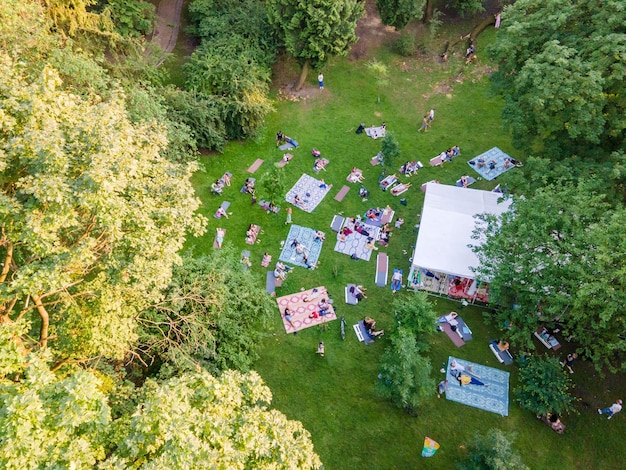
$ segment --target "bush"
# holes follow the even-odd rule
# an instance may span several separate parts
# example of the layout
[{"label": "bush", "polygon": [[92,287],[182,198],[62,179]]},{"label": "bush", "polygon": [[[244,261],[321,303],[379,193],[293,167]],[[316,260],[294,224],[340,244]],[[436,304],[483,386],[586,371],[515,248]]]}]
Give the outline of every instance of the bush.
[{"label": "bush", "polygon": [[395,40],[394,47],[398,53],[402,56],[406,57],[410,57],[414,55],[416,51],[416,43],[415,34],[408,31],[403,31],[400,36],[398,40]]},{"label": "bush", "polygon": [[490,429],[486,435],[476,435],[468,450],[468,458],[459,465],[459,469],[466,470],[484,469],[493,470],[526,470],[529,468],[522,461],[520,455],[513,451],[511,444],[515,437],[515,433],[509,433],[496,429]]},{"label": "bush", "polygon": [[521,407],[527,409],[536,414],[545,415],[549,413],[562,414],[573,410],[574,397],[569,394],[571,383],[569,376],[556,358],[531,356],[520,368],[519,377],[520,385],[515,391],[517,399]]}]

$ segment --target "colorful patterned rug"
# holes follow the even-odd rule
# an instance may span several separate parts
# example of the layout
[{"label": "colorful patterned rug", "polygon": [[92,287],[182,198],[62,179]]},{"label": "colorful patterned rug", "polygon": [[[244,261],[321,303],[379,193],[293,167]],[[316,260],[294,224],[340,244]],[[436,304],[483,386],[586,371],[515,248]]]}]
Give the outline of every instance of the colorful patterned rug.
[{"label": "colorful patterned rug", "polygon": [[[446,399],[481,409],[499,414],[503,416],[508,416],[509,392],[509,373],[501,370],[473,363],[450,356],[446,373],[446,377],[448,381],[448,389],[446,392]],[[489,386],[488,387],[477,385],[465,385],[461,387],[458,381],[452,373],[450,364],[453,360],[465,367],[466,371],[470,366],[473,373],[479,380]]]},{"label": "colorful patterned rug", "polygon": [[[337,234],[337,241],[334,250],[338,252],[346,254],[350,256],[354,254],[360,259],[369,261],[372,255],[373,250],[366,248],[368,237],[378,240],[381,228],[370,225],[365,225],[367,228],[367,236],[355,231],[348,235],[342,235],[341,232]],[[347,220],[344,226],[346,226],[353,230],[355,225]]]},{"label": "colorful patterned rug", "polygon": [[[316,288],[318,292],[316,297],[307,303],[304,299],[313,295],[313,289],[287,295],[276,299],[286,333],[293,333],[310,327],[337,319],[333,306],[331,306],[329,314],[315,318],[309,318],[312,313],[318,311],[318,302],[322,299],[329,299],[325,286],[321,286]],[[289,308],[293,312],[292,319],[293,326],[286,321],[284,317],[285,308]]]},{"label": "colorful patterned rug", "polygon": [[[323,183],[319,180],[314,178],[307,174],[303,174],[293,187],[288,192],[285,198],[288,202],[305,211],[311,213],[328,193],[332,186],[320,187]],[[302,202],[296,205],[295,201],[296,195]]]},{"label": "colorful patterned rug", "polygon": [[[480,176],[486,180],[493,180],[501,174],[515,167],[512,163],[508,168],[504,169],[505,159],[512,161],[512,158],[497,147],[495,147],[475,157],[468,162],[468,165],[476,171]],[[484,158],[485,166],[478,168],[478,158]],[[489,164],[492,160],[495,161],[495,168],[490,171]]]},{"label": "colorful patterned rug", "polygon": [[306,253],[308,258],[309,264],[313,265],[317,264],[320,254],[323,242],[315,239],[315,230],[313,229],[296,225],[292,225],[279,258],[282,261],[290,265],[295,265],[303,267],[307,267],[303,260],[303,254],[298,254],[292,244],[294,239],[306,247]]}]

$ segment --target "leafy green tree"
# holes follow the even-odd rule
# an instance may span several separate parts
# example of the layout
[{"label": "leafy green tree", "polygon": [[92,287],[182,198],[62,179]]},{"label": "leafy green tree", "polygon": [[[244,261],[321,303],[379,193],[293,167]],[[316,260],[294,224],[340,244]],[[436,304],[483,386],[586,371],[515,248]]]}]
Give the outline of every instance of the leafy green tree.
[{"label": "leafy green tree", "polygon": [[379,368],[379,380],[377,384],[377,391],[380,396],[390,400],[397,406],[413,414],[422,401],[435,393],[435,381],[431,376],[432,368],[430,360],[422,355],[413,331],[400,326],[389,338],[390,343],[385,350],[381,358]]},{"label": "leafy green tree", "polygon": [[574,154],[601,160],[611,152],[623,150],[626,127],[623,117],[626,112],[626,100],[623,90],[623,78],[626,70],[623,58],[626,51],[626,25],[622,3],[618,0],[608,0],[600,7],[585,0],[550,0],[539,2],[535,0],[520,0],[505,9],[506,21],[489,52],[498,63],[498,71],[492,77],[494,86],[505,97],[504,121],[510,127],[517,145],[529,149],[537,142],[545,146],[545,153],[555,159]]},{"label": "leafy green tree", "polygon": [[205,373],[189,374],[160,383],[149,382],[144,386],[145,394],[134,414],[116,423],[115,446],[111,455],[100,468],[197,468],[202,467],[276,469],[318,469],[322,464],[314,451],[310,436],[300,422],[288,420],[281,412],[268,409],[272,395],[256,372],[244,374],[227,370],[218,379]]},{"label": "leafy green tree", "polygon": [[273,203],[276,204],[283,198],[287,188],[286,187],[285,172],[284,168],[274,167],[262,175],[260,179],[260,185],[263,189],[264,198]]},{"label": "leafy green tree", "polygon": [[388,26],[392,26],[397,30],[402,30],[411,20],[419,20],[423,18],[427,0],[376,0],[376,6],[383,23]]},{"label": "leafy green tree", "polygon": [[133,37],[150,34],[152,31],[154,22],[156,18],[156,9],[154,5],[142,0],[101,0],[100,2],[103,8],[110,8],[111,16],[116,29],[122,36],[129,37]]},{"label": "leafy green tree", "polygon": [[626,242],[621,232],[626,219],[626,212],[623,208],[611,209],[603,196],[591,193],[582,181],[578,186],[548,187],[538,190],[532,197],[515,199],[511,210],[497,219],[488,216],[475,235],[477,239],[485,242],[476,249],[481,265],[476,274],[490,280],[490,295],[493,303],[501,307],[495,317],[511,324],[510,337],[521,347],[533,349],[532,334],[540,324],[552,324],[557,318],[564,334],[569,335],[580,344],[581,352],[598,367],[606,365],[613,369],[623,367],[626,350],[626,340],[622,339],[626,326],[626,320],[621,313],[622,299],[626,293]]},{"label": "leafy green tree", "polygon": [[52,465],[65,468],[91,468],[106,456],[106,431],[111,422],[110,412],[105,395],[101,390],[101,381],[93,374],[79,370],[67,375],[55,375],[48,366],[49,357],[32,354],[25,356],[15,339],[16,335],[22,335],[29,327],[23,322],[0,326],[0,354],[2,358],[0,371],[0,467],[8,469],[43,468]]},{"label": "leafy green tree", "polygon": [[226,247],[207,256],[196,257],[186,256],[180,266],[175,267],[171,284],[165,291],[165,298],[157,304],[140,315],[139,349],[142,356],[150,360],[156,357],[171,364],[179,370],[202,367],[213,373],[218,373],[227,369],[247,371],[258,357],[257,349],[273,310],[271,301],[250,271],[242,271],[240,261],[233,248]]},{"label": "leafy green tree", "polygon": [[397,327],[411,331],[416,338],[418,347],[420,351],[426,351],[429,346],[429,336],[434,333],[437,315],[425,292],[418,292],[408,297],[401,297],[395,298],[392,307],[395,315]]},{"label": "leafy green tree", "polygon": [[0,70],[3,80],[0,90],[0,106],[3,110],[1,152],[0,258],[4,264],[0,279],[0,314],[2,322],[11,322],[23,317],[33,318],[34,335],[40,347],[52,346],[62,359],[83,359],[96,356],[123,357],[135,337],[137,311],[161,298],[160,290],[170,282],[172,265],[181,260],[178,254],[188,232],[203,233],[205,218],[194,213],[199,205],[189,180],[197,165],[179,165],[168,161],[159,154],[166,144],[164,130],[153,122],[133,126],[128,119],[121,91],[106,101],[97,95],[84,98],[64,91],[57,73],[50,67],[44,69],[41,77],[30,83],[23,75],[19,66],[3,54],[0,58]]},{"label": "leafy green tree", "polygon": [[351,46],[358,40],[355,31],[357,22],[364,13],[364,3],[357,0],[268,0],[267,5],[269,22],[276,30],[287,51],[293,56],[301,67],[301,74],[294,89],[300,90],[304,84],[310,67],[316,70],[321,69],[331,56],[346,56]]},{"label": "leafy green tree", "polygon": [[386,167],[392,169],[389,171],[393,171],[397,160],[401,155],[400,147],[398,142],[393,133],[387,130],[385,137],[382,139],[381,150],[383,157],[383,163],[382,161],[383,168]]},{"label": "leafy green tree", "polygon": [[572,383],[564,368],[560,365],[557,358],[549,357],[529,356],[520,367],[519,376],[520,385],[515,390],[515,395],[521,407],[537,414],[544,416],[550,413],[562,414],[573,410],[574,397],[569,394]]},{"label": "leafy green tree", "polygon": [[512,449],[512,442],[515,438],[515,433],[512,433],[497,429],[490,429],[485,435],[476,435],[473,441],[468,448],[468,458],[459,464],[460,470],[507,470],[511,469],[520,470],[527,470],[528,468],[523,462],[520,455]]},{"label": "leafy green tree", "polygon": [[50,350],[27,354],[19,344],[19,335],[30,328],[23,321],[0,325],[0,465],[3,469],[48,468],[202,468],[317,469],[322,465],[314,450],[310,435],[299,422],[289,420],[280,412],[270,409],[271,393],[257,373],[224,372],[218,379],[205,372],[187,373],[165,381],[148,380],[137,389],[136,398],[129,389],[106,396],[111,389],[110,378],[93,372],[65,367],[54,373],[50,369]]}]

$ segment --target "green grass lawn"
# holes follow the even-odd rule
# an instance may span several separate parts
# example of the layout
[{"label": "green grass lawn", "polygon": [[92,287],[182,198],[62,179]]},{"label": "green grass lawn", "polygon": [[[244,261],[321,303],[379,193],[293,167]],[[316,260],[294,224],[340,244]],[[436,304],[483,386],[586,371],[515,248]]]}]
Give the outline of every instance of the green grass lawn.
[{"label": "green grass lawn", "polygon": [[[285,334],[278,311],[255,367],[274,393],[273,405],[290,418],[301,421],[311,433],[315,447],[327,469],[381,469],[450,468],[465,455],[465,446],[474,435],[492,427],[517,432],[516,446],[529,468],[621,468],[623,460],[624,415],[610,421],[599,418],[594,408],[610,404],[625,389],[618,379],[601,379],[582,361],[576,364],[575,383],[582,400],[577,404],[581,414],[565,417],[566,433],[561,437],[514,404],[512,391],[516,382],[516,365],[506,368],[511,374],[510,408],[508,418],[434,397],[423,404],[414,418],[374,395],[378,360],[386,344],[385,337],[368,346],[358,342],[351,327],[366,314],[376,318],[381,328],[393,327],[392,291],[374,286],[375,254],[369,262],[357,261],[333,251],[335,239],[329,227],[334,214],[357,215],[371,207],[391,205],[406,222],[402,228],[394,230],[389,247],[390,269],[402,268],[407,275],[424,196],[419,185],[434,178],[450,185],[471,168],[465,163],[474,156],[496,145],[522,162],[525,156],[514,150],[500,120],[501,101],[490,94],[486,74],[491,69],[484,62],[467,68],[455,59],[443,66],[430,57],[407,61],[409,72],[401,72],[402,59],[382,49],[375,58],[389,65],[389,83],[381,87],[364,62],[336,59],[324,70],[326,89],[301,102],[279,101],[260,136],[254,141],[228,144],[223,154],[203,157],[205,171],[195,175],[194,183],[210,223],[206,236],[188,241],[197,254],[210,251],[217,226],[227,228],[226,243],[252,252],[253,272],[264,286],[266,268],[259,267],[263,252],[269,251],[277,262],[281,243],[290,229],[284,225],[286,201],[278,214],[267,214],[238,191],[248,175],[245,171],[257,157],[266,161],[254,175],[257,179],[283,156],[274,144],[275,132],[281,130],[301,143],[294,159],[285,168],[288,189],[304,172],[313,175],[311,149],[318,148],[331,162],[321,176],[334,188],[311,215],[294,208],[293,223],[326,231],[328,236],[322,250],[320,269],[313,271],[297,268],[277,292],[279,296],[324,284],[335,301],[339,317],[344,314],[347,322],[346,340],[341,341],[339,321],[301,331],[297,336]],[[502,369],[488,349],[488,342],[500,333],[483,321],[483,307],[461,307],[458,302],[431,298],[440,314],[458,310],[474,332],[474,339],[458,350],[443,333],[433,336],[430,354],[437,381],[443,376],[437,371],[450,354]],[[407,160],[420,160],[426,166],[415,176],[401,179],[414,185],[405,195],[408,206],[399,205],[399,199],[377,188],[381,169],[368,163],[380,148],[380,142],[354,132],[360,122],[375,126],[384,121],[399,143],[403,156],[394,163],[397,168]],[[347,282],[359,282],[369,289],[369,298],[355,307],[343,304],[343,288]],[[362,169],[372,197],[365,203],[358,196],[358,186],[344,180],[354,165]],[[443,168],[430,168],[428,160],[456,143],[463,154]],[[233,172],[232,186],[221,196],[210,195],[210,184],[225,171]],[[420,455],[424,436],[437,440],[442,447],[432,459],[423,459]],[[263,231],[256,246],[244,245],[245,231],[249,223],[259,224]],[[427,134],[417,133],[422,117],[433,106],[437,117]],[[231,202],[229,219],[216,220],[211,216],[224,199]],[[493,182],[479,181],[472,187],[488,190],[507,179],[505,174]],[[352,188],[341,204],[332,198],[345,183]],[[315,353],[318,340],[326,343],[326,357],[320,358]],[[316,72],[307,77],[309,86],[316,86]],[[404,289],[396,296],[411,296]],[[480,42],[489,40],[490,31]],[[574,348],[566,343],[562,350]]]}]

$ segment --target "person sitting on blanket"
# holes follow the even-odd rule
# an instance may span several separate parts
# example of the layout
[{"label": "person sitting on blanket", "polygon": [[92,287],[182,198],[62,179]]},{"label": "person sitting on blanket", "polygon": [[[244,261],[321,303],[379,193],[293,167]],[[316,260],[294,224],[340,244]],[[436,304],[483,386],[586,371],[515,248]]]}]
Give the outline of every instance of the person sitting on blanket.
[{"label": "person sitting on blanket", "polygon": [[460,386],[471,384],[474,385],[483,386],[487,387],[488,385],[474,377],[460,373],[457,377]]},{"label": "person sitting on blanket", "polygon": [[253,266],[248,256],[242,255],[242,260],[241,258],[240,262],[249,267]]},{"label": "person sitting on blanket", "polygon": [[404,219],[402,218],[398,218],[395,223],[395,228],[400,228],[404,223]]},{"label": "person sitting on blanket", "polygon": [[265,252],[262,259],[261,266],[263,267],[267,267],[271,261],[272,257],[269,253]]},{"label": "person sitting on blanket", "polygon": [[245,182],[244,189],[244,193],[248,193],[249,194],[254,195],[255,189],[254,191],[255,186],[255,182],[253,179],[247,178]]},{"label": "person sitting on blanket", "polygon": [[312,155],[317,158],[321,156],[321,152],[318,150],[314,148],[312,150]]},{"label": "person sitting on blanket", "polygon": [[373,238],[369,237],[367,240],[365,247],[366,249],[371,250],[376,250],[377,252],[378,248],[375,246],[375,242]]},{"label": "person sitting on blanket", "polygon": [[467,188],[469,183],[469,179],[468,175],[463,175],[460,180],[464,188]]},{"label": "person sitting on blanket", "polygon": [[488,165],[489,170],[488,171],[487,173],[489,174],[492,171],[496,169],[496,166],[497,164],[495,160],[491,160]]},{"label": "person sitting on blanket", "polygon": [[325,233],[321,231],[317,230],[318,231],[315,231],[314,241],[318,241],[322,242],[325,241]]},{"label": "person sitting on blanket", "polygon": [[223,185],[221,181],[219,180],[216,181],[216,182],[212,184],[211,189],[211,191],[217,194],[221,195],[223,192]]},{"label": "person sitting on blanket", "polygon": [[503,340],[499,340],[497,346],[500,351],[507,351],[509,348],[509,344],[507,341]]},{"label": "person sitting on blanket", "polygon": [[375,219],[377,218],[379,214],[378,213],[375,209],[371,208],[369,209],[368,209],[365,215],[366,215],[366,218],[371,219]]},{"label": "person sitting on blanket", "polygon": [[304,204],[301,198],[296,194],[294,197],[294,205],[299,206],[303,206]]},{"label": "person sitting on blanket", "polygon": [[327,161],[322,159],[317,158],[314,164],[314,170],[317,171],[323,170],[326,171],[325,168],[326,163],[327,165]]},{"label": "person sitting on blanket", "polygon": [[298,148],[298,144],[290,137],[286,135],[284,135],[284,141],[288,143],[296,148]]},{"label": "person sitting on blanket", "polygon": [[486,167],[486,163],[484,158],[483,157],[479,157],[477,160],[477,167],[480,168]]},{"label": "person sitting on blanket", "polygon": [[459,156],[460,154],[460,148],[456,145],[452,147],[453,155],[455,156]]},{"label": "person sitting on blanket", "polygon": [[218,248],[221,248],[224,240],[226,230],[222,228],[217,228],[216,231],[216,244]]},{"label": "person sitting on blanket", "polygon": [[295,313],[287,307],[286,307],[284,311],[284,317],[287,322],[294,328],[295,328],[295,326],[292,321],[292,315]]},{"label": "person sitting on blanket", "polygon": [[303,257],[302,262],[305,264],[306,268],[313,270],[316,269],[317,265],[313,263],[312,263],[308,260],[308,256],[306,252],[304,254],[303,252]]},{"label": "person sitting on blanket", "polygon": [[364,292],[366,290],[363,286],[359,285],[351,287],[351,291],[354,295],[358,301],[360,301],[365,298],[367,298],[367,297]]},{"label": "person sitting on blanket", "polygon": [[355,167],[353,167],[353,168],[350,175],[349,174],[348,180],[353,183],[360,182],[361,182],[365,179],[362,174],[361,170],[360,170]]},{"label": "person sitting on blanket", "polygon": [[286,164],[287,163],[294,157],[293,154],[287,153],[286,152],[283,156],[283,160]]},{"label": "person sitting on blanket", "polygon": [[225,173],[220,180],[221,182],[227,186],[230,186],[231,180],[231,178],[229,174],[227,173]]},{"label": "person sitting on blanket", "polygon": [[504,163],[503,165],[505,170],[508,169],[513,166],[512,162],[511,161],[509,157],[505,158]]},{"label": "person sitting on blanket", "polygon": [[221,205],[217,210],[215,214],[216,219],[217,218],[219,218],[223,217],[228,218],[228,215]]},{"label": "person sitting on blanket", "polygon": [[376,321],[370,317],[366,316],[363,321],[364,326],[367,332],[370,337],[375,338],[379,336],[384,335],[384,330],[376,331],[375,329],[376,325]]}]

